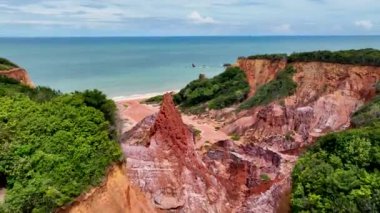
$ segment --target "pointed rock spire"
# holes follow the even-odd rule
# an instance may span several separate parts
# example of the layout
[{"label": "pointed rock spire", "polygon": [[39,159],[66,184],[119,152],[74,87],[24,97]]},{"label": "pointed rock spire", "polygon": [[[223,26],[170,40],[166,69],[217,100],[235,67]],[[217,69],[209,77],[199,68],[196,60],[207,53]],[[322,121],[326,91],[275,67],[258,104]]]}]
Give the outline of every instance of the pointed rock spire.
[{"label": "pointed rock spire", "polygon": [[159,146],[166,146],[170,147],[174,151],[181,153],[188,153],[190,146],[192,149],[194,144],[192,134],[188,128],[183,122],[181,116],[179,112],[176,108],[171,94],[168,93],[164,95],[161,107],[154,124],[150,131],[150,136],[156,141]]}]

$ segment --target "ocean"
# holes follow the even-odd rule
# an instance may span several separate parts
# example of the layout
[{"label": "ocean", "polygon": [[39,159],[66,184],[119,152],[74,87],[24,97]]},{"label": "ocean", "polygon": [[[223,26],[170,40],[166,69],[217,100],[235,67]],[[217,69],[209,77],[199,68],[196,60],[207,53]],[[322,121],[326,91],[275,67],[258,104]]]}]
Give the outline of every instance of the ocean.
[{"label": "ocean", "polygon": [[0,38],[0,57],[8,58],[26,69],[35,83],[39,85],[49,86],[64,92],[97,88],[105,93],[110,97],[128,97],[179,89],[183,87],[189,82],[197,78],[200,72],[210,77],[222,72],[224,63],[234,63],[239,56],[246,56],[255,54],[274,53],[287,53],[317,50],[333,50],[367,48],[380,48],[380,36],[282,36],[264,36],[262,37],[122,37],[90,38]]}]

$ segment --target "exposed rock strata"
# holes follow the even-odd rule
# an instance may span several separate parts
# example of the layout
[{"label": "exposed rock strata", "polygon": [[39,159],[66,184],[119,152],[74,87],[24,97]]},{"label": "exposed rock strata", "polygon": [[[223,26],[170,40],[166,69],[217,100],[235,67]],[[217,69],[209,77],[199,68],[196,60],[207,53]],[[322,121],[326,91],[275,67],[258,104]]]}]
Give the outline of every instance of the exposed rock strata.
[{"label": "exposed rock strata", "polygon": [[286,59],[278,60],[254,59],[256,60],[244,59],[239,59],[237,62],[237,66],[238,66],[245,71],[248,82],[250,86],[250,88],[249,97],[253,96],[257,88],[270,81],[271,80],[273,80],[276,75],[278,71],[284,69],[286,65]]},{"label": "exposed rock strata", "polygon": [[[132,183],[142,189],[157,209],[174,212],[248,212],[251,207],[250,203],[261,202],[261,194],[266,192],[280,196],[279,192],[285,189],[272,188],[273,183],[285,181],[285,174],[289,174],[293,157],[287,158],[278,153],[249,144],[240,146],[229,140],[221,141],[213,145],[202,155],[195,151],[194,137],[190,130],[182,121],[180,114],[176,109],[170,95],[165,95],[161,109],[157,116],[151,116],[146,118],[124,136],[125,140],[123,145],[123,149],[127,159],[128,176]],[[261,210],[269,211],[277,207],[277,201],[269,198],[265,202],[272,202],[264,206],[260,206]],[[150,132],[150,137],[145,136],[142,132]],[[155,120],[153,126],[151,120]],[[263,181],[263,177],[269,178]]]},{"label": "exposed rock strata", "polygon": [[131,184],[130,181],[126,175],[126,169],[124,163],[119,165],[115,165],[111,167],[105,180],[102,185],[93,189],[88,193],[80,197],[73,203],[58,210],[59,213],[103,213],[107,212],[112,213],[147,213],[157,211],[146,198],[144,193],[139,189]]},{"label": "exposed rock strata", "polygon": [[[350,115],[359,107],[375,95],[375,83],[380,80],[380,67],[373,67],[311,62],[291,64],[298,70],[292,78],[298,85],[295,94],[285,99],[237,113],[230,110],[214,111],[210,116],[225,124],[222,129],[226,134],[238,133],[243,136],[240,145],[227,139],[218,142],[204,149],[202,153],[195,152],[194,137],[188,127],[184,124],[169,95],[165,95],[159,114],[147,117],[123,136],[122,145],[126,158],[126,167],[125,174],[130,186],[141,190],[148,205],[152,207],[149,212],[279,212],[286,212],[291,184],[290,174],[296,160],[303,148],[314,142],[316,138],[329,132],[342,130],[350,126]],[[278,71],[287,65],[285,61],[255,60],[245,60],[237,62],[246,73],[251,86],[251,95],[255,94],[257,87],[273,79]]]}]

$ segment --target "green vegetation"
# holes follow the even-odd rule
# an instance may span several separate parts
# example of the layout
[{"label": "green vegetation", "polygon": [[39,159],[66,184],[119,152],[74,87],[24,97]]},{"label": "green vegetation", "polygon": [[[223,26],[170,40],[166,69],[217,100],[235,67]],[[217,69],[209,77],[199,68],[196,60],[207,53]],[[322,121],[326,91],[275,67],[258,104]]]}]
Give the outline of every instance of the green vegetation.
[{"label": "green vegetation", "polygon": [[286,68],[278,73],[275,79],[271,81],[257,89],[255,95],[244,102],[238,107],[241,109],[247,109],[251,108],[255,106],[264,105],[269,103],[275,100],[278,100],[284,97],[290,96],[295,92],[297,85],[292,79],[293,74],[297,71],[291,66],[287,66]]},{"label": "green vegetation", "polygon": [[121,158],[121,152],[116,141],[111,139],[114,108],[114,103],[109,100],[99,91],[86,91],[82,93],[62,94],[48,88],[40,87],[33,89],[19,84],[13,80],[2,77],[0,81],[0,175],[6,176],[6,184],[7,192],[4,204],[0,205],[0,212],[52,212],[56,208],[71,201],[83,192],[100,183],[108,166]]},{"label": "green vegetation", "polygon": [[231,136],[231,140],[235,141],[239,141],[240,139],[240,135],[239,135],[235,133],[234,132]]},{"label": "green vegetation", "polygon": [[378,95],[374,98],[374,100],[360,108],[357,112],[355,112],[351,119],[353,126],[367,126],[379,120],[380,120],[380,83],[376,83],[376,91]]},{"label": "green vegetation", "polygon": [[61,94],[59,91],[56,91],[46,87],[43,87],[31,88],[27,86],[19,84],[19,82],[13,79],[8,78],[4,76],[0,76],[0,97],[3,96],[8,96],[13,97],[21,94],[24,95],[28,96],[31,100],[35,101],[40,102],[48,101],[55,97],[56,97]]},{"label": "green vegetation", "polygon": [[195,80],[190,83],[183,89],[179,93],[174,96],[174,100],[184,111],[188,111],[194,113],[199,113],[204,112],[206,108],[213,109],[221,109],[232,105],[240,102],[245,99],[249,91],[249,86],[245,76],[244,72],[238,68],[234,67],[228,67],[226,71],[210,79],[207,78],[201,75],[199,79]]},{"label": "green vegetation", "polygon": [[143,101],[143,103],[150,104],[159,104],[161,103],[163,99],[163,95],[158,95],[147,99]]},{"label": "green vegetation", "polygon": [[351,120],[353,126],[360,126],[369,125],[379,120],[380,118],[380,96],[377,96],[371,103],[366,105],[362,107],[355,113],[354,114]]},{"label": "green vegetation", "polygon": [[260,55],[254,55],[246,57],[249,59],[261,59],[276,60],[280,60],[287,59],[287,54],[264,54]]},{"label": "green vegetation", "polygon": [[261,180],[267,182],[265,181],[270,181],[271,180],[269,176],[267,175],[269,174],[264,173],[260,175],[260,178]]},{"label": "green vegetation", "polygon": [[348,64],[361,65],[380,66],[380,50],[372,49],[367,49],[354,50],[336,51],[319,51],[299,53],[294,53],[289,56],[288,59],[289,62],[300,62],[300,61],[304,62],[317,61],[335,63]]},{"label": "green vegetation", "polygon": [[[295,167],[292,176],[293,180],[292,205],[293,212],[380,212],[380,122],[379,117],[380,111],[378,98],[355,113],[353,121],[358,128],[349,130],[343,132],[330,134],[319,139],[314,147],[313,147],[303,156],[299,160]],[[375,115],[378,117],[370,117],[370,115]]]},{"label": "green vegetation", "polygon": [[[337,51],[314,51],[310,52],[294,53],[290,55],[284,54],[270,54],[254,55],[246,57],[250,59],[259,59],[278,60],[287,59],[289,63],[296,62],[310,62],[314,61],[323,62],[337,63],[346,64],[363,65],[376,66],[380,66],[380,50],[368,48],[366,49],[351,50]],[[238,57],[241,59],[245,58],[245,57]]]},{"label": "green vegetation", "polygon": [[4,58],[0,58],[0,70],[7,70],[9,69],[18,67],[19,66],[10,61]]}]

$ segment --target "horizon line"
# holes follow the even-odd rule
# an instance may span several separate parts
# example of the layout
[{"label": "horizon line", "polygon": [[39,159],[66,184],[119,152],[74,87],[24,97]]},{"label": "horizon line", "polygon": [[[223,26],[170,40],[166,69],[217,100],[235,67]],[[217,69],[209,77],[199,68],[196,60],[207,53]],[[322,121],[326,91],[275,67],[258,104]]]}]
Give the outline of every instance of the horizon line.
[{"label": "horizon line", "polygon": [[378,35],[354,35],[356,34],[348,35],[344,34],[340,35],[305,35],[299,34],[301,35],[168,35],[164,36],[156,35],[145,35],[137,36],[139,35],[134,36],[122,35],[109,36],[95,35],[83,36],[79,35],[67,36],[0,36],[0,39],[5,38],[174,38],[195,37],[246,37],[244,38],[251,37],[375,37],[380,36],[380,34]]}]

